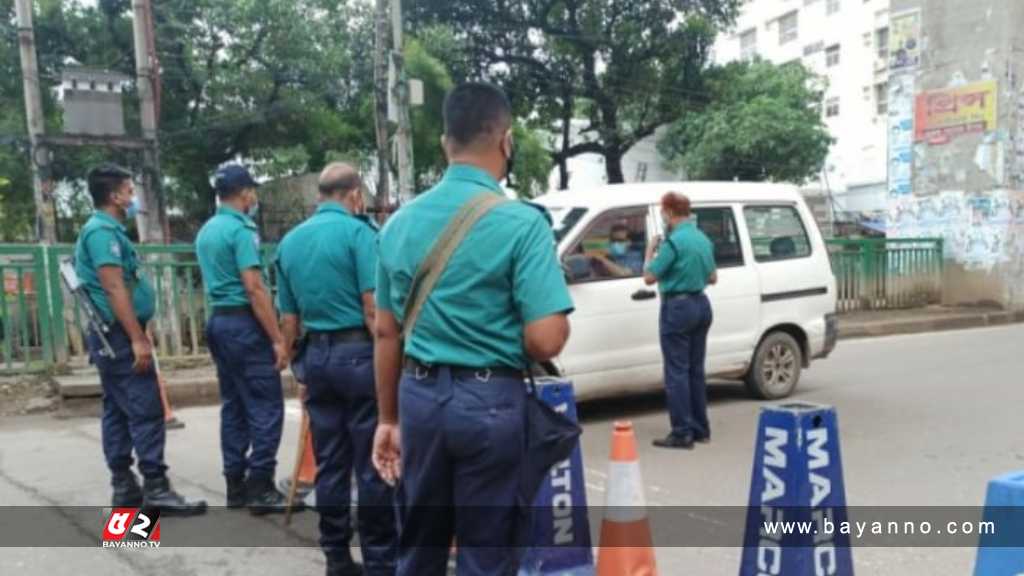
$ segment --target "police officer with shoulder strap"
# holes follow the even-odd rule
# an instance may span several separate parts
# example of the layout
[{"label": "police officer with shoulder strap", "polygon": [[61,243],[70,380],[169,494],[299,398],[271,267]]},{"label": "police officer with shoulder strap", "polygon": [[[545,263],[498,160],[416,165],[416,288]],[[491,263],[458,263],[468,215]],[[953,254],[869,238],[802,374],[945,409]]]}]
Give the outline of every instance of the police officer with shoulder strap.
[{"label": "police officer with shoulder strap", "polygon": [[247,169],[237,164],[220,168],[215,177],[215,186],[220,202],[217,212],[201,229],[196,240],[196,251],[207,297],[213,309],[206,329],[207,343],[217,367],[221,399],[221,445],[229,508],[248,506],[252,514],[284,513],[287,498],[275,488],[273,480],[284,419],[283,391],[280,372],[287,365],[288,357],[270,294],[263,279],[258,230],[252,218],[258,207],[257,184]]},{"label": "police officer with shoulder strap", "polygon": [[[520,554],[516,541],[522,505],[521,484],[526,458],[526,390],[522,373],[530,360],[546,361],[559,354],[569,335],[568,314],[573,307],[556,254],[551,225],[541,210],[520,202],[505,201],[499,181],[510,173],[513,155],[512,112],[504,92],[487,84],[463,84],[448,94],[444,107],[445,134],[443,143],[450,165],[441,183],[395,213],[381,232],[379,246],[376,372],[380,419],[374,445],[374,463],[389,482],[401,480],[397,491],[400,517],[399,575],[432,576],[445,574],[451,537],[456,539],[458,575],[515,575]],[[435,241],[465,207],[493,208],[479,219],[456,248],[419,310],[409,305],[411,286]]]},{"label": "police officer with shoulder strap", "polygon": [[[154,369],[152,345],[144,329],[154,313],[155,298],[152,286],[139,272],[139,257],[126,232],[124,221],[135,217],[139,209],[130,172],[113,164],[103,164],[88,173],[88,186],[96,211],[82,229],[75,247],[75,271],[93,305],[109,328],[107,336],[113,356],[106,353],[102,337],[93,328],[86,337],[91,357],[99,371],[103,393],[102,441],[105,456],[112,475],[113,496],[112,505],[117,507],[155,506],[165,515],[194,515],[206,512],[206,501],[188,501],[171,488],[166,473],[167,467],[164,461],[165,423],[157,376]],[[133,448],[138,460],[138,467],[144,478],[144,489],[140,488],[131,467]]]},{"label": "police officer with shoulder strap", "polygon": [[285,343],[290,350],[302,326],[306,340],[294,362],[301,365],[307,391],[306,400],[317,463],[316,501],[320,519],[321,545],[327,558],[327,576],[357,576],[364,573],[351,557],[350,482],[354,467],[359,491],[358,526],[365,572],[369,576],[391,576],[395,572],[397,529],[392,490],[380,477],[371,462],[371,450],[377,419],[373,364],[373,336],[375,317],[373,291],[376,286],[376,228],[363,218],[362,181],[357,171],[349,165],[339,163],[326,166],[319,178],[320,204],[313,215],[285,236],[278,249],[278,306],[281,312]]}]

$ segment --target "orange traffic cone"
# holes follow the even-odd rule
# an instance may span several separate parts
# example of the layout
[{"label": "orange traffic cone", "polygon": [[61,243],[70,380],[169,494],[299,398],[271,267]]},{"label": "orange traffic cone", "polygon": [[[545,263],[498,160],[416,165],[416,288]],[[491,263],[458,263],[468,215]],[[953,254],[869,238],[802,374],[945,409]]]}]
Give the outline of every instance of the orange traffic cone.
[{"label": "orange traffic cone", "polygon": [[657,572],[650,526],[647,518],[643,484],[639,465],[635,437],[632,422],[616,422],[613,430],[609,467],[605,514],[602,523],[597,564],[597,576],[656,576]]}]

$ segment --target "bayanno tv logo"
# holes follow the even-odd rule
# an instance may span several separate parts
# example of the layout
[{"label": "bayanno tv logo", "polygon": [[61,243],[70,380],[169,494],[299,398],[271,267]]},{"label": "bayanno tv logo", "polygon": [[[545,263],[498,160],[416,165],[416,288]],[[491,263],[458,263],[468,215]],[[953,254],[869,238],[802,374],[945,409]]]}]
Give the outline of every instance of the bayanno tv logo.
[{"label": "bayanno tv logo", "polygon": [[113,508],[106,517],[101,544],[103,548],[137,549],[144,548],[160,548],[160,528],[159,519],[160,513],[158,508]]}]

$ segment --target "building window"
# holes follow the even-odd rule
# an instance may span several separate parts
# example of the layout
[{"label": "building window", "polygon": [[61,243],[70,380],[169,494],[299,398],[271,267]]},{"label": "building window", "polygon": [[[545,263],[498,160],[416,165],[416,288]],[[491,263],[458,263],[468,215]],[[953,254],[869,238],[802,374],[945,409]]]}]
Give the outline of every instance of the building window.
[{"label": "building window", "polygon": [[638,162],[637,167],[635,181],[638,182],[646,182],[647,178],[648,170],[648,164],[645,162]]},{"label": "building window", "polygon": [[877,57],[881,60],[887,60],[889,55],[889,27],[881,28],[876,31],[876,39]]},{"label": "building window", "polygon": [[798,37],[798,11],[793,11],[781,17],[778,22],[779,32],[779,44],[784,45],[790,42],[795,41]]},{"label": "building window", "polygon": [[742,33],[740,37],[740,57],[744,60],[749,60],[754,58],[757,54],[757,31],[755,27]]},{"label": "building window", "polygon": [[804,47],[803,54],[805,57],[810,56],[819,52],[823,50],[824,45],[822,41],[820,41],[810,44]]},{"label": "building window", "polygon": [[841,7],[841,0],[827,0],[826,11],[828,15],[832,15],[839,12]]},{"label": "building window", "polygon": [[826,100],[825,113],[826,117],[829,118],[837,117],[839,114],[839,97],[833,97]]},{"label": "building window", "polygon": [[837,66],[840,62],[840,45],[834,45],[830,46],[826,49],[826,65],[829,67]]},{"label": "building window", "polygon": [[876,112],[879,116],[888,115],[888,82],[884,82],[875,85],[875,90]]}]

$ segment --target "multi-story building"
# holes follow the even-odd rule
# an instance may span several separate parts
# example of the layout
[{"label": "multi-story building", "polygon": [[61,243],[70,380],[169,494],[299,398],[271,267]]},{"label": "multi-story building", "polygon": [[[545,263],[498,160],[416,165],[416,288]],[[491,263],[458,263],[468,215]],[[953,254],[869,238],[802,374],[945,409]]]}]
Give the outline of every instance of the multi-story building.
[{"label": "multi-story building", "polygon": [[889,0],[748,0],[733,29],[720,35],[715,46],[714,59],[719,64],[757,57],[779,64],[799,61],[826,81],[822,114],[835,141],[818,181],[808,183],[808,194],[819,193],[830,197],[833,211],[851,214],[882,214],[886,208],[889,27]]}]

